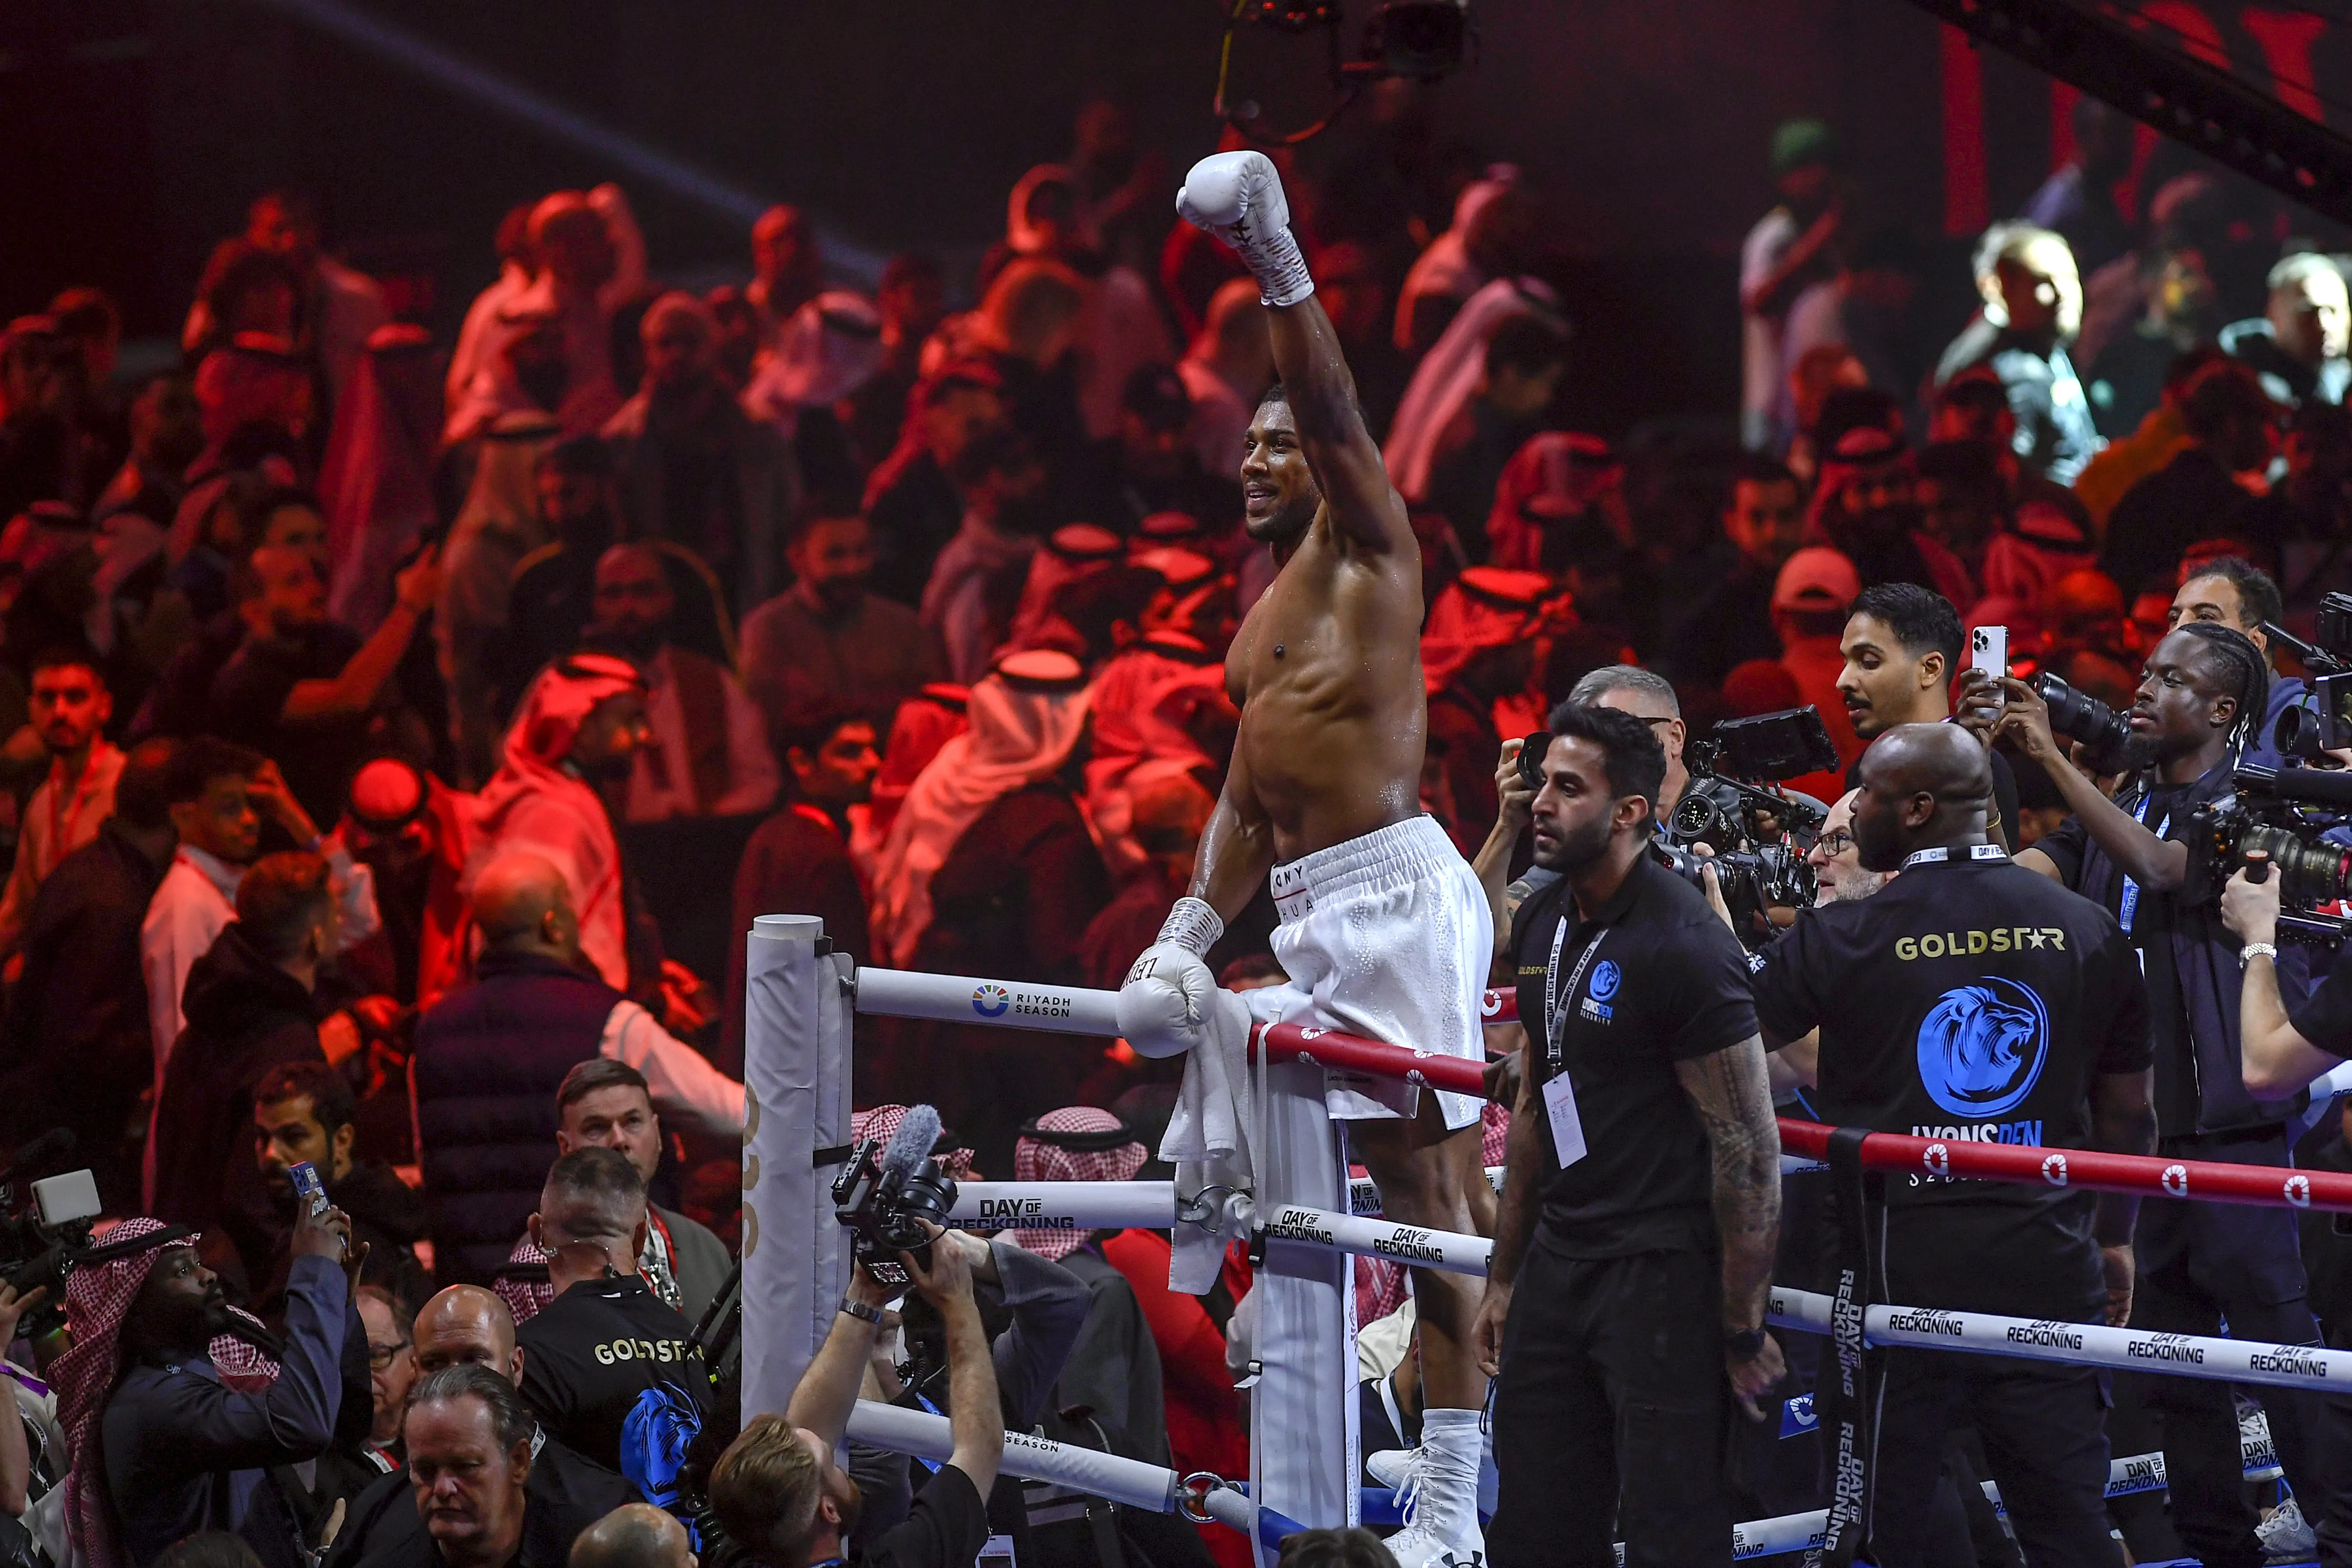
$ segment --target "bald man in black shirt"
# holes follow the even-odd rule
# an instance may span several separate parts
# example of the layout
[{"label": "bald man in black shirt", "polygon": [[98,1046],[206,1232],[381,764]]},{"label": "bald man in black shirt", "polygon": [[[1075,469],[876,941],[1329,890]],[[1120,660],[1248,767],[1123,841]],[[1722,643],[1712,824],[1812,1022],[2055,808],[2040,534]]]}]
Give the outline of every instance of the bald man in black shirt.
[{"label": "bald man in black shirt", "polygon": [[[2013,862],[1985,831],[1992,783],[1982,745],[1956,725],[1908,724],[1886,731],[1864,756],[1853,828],[1864,870],[1903,873],[1870,899],[1803,910],[1787,936],[1759,956],[1752,984],[1767,1044],[1787,1043],[1820,1029],[1818,1103],[1831,1124],[1941,1139],[2147,1153],[2154,1144],[2147,1005],[2135,955],[2106,912]],[[1949,1425],[1974,1420],[2026,1558],[2039,1568],[2113,1568],[2104,1495],[2108,1462],[2101,1388],[2092,1369],[1950,1353],[1895,1349],[1875,1353],[1877,1432],[1858,1523],[1880,1568],[1916,1568],[1926,1561],[1931,1506]],[[2122,1324],[2131,1306],[2133,1197],[1918,1175],[1887,1178],[1880,1268],[1860,1285],[1876,1301],[2036,1319]],[[1863,1426],[1825,1418],[1824,1442],[1860,1441]]]}]

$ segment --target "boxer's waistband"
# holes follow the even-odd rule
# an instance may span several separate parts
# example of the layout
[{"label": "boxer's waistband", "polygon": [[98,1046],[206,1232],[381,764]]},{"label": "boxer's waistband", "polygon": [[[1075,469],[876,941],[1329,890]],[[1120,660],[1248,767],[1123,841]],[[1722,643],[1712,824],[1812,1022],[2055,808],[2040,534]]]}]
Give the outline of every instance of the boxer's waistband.
[{"label": "boxer's waistband", "polygon": [[1434,818],[1423,814],[1274,867],[1269,881],[1279,917],[1286,925],[1305,918],[1318,904],[1350,892],[1451,873],[1466,866],[1459,852]]}]

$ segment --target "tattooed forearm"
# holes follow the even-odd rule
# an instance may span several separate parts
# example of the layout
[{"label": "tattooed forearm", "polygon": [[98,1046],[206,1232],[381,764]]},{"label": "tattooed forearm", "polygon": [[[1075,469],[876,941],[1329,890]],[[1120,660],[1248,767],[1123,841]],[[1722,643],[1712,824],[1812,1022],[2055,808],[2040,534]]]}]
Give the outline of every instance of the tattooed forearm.
[{"label": "tattooed forearm", "polygon": [[1761,1040],[1754,1037],[1723,1051],[1675,1064],[1678,1077],[1699,1115],[1712,1151],[1713,1207],[1723,1249],[1723,1312],[1726,1328],[1742,1330],[1761,1326],[1776,1254],[1780,1209],[1780,1147]]}]

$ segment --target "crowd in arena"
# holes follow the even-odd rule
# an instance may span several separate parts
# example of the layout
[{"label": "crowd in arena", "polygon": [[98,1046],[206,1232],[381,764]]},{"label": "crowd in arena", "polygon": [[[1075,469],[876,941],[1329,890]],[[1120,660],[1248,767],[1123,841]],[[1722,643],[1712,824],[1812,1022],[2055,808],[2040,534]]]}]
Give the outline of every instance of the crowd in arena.
[{"label": "crowd in arena", "polygon": [[[0,898],[0,1141],[95,1175],[101,1249],[63,1281],[0,1290],[18,1422],[0,1420],[0,1536],[22,1562],[90,1568],[684,1568],[731,1534],[743,1561],[801,1568],[748,1531],[817,1540],[750,1501],[809,1428],[837,1448],[846,1405],[738,1414],[732,1365],[698,1338],[741,1246],[745,931],[759,914],[810,914],[857,964],[1115,990],[1190,886],[1241,723],[1225,655],[1278,563],[1242,526],[1269,480],[1260,400],[1276,376],[1260,280],[1169,205],[1177,181],[1116,103],[1094,102],[1065,158],[1024,175],[973,277],[902,253],[864,290],[831,272],[812,216],[780,204],[751,229],[748,283],[666,287],[618,184],[523,202],[495,235],[500,272],[443,341],[339,257],[304,194],[266,193],[203,267],[173,367],[126,382],[113,302],[75,287],[0,330],[0,833],[15,857]],[[1850,833],[1857,760],[1886,731],[1953,715],[1970,632],[2004,628],[2009,661],[2127,711],[2230,632],[2231,761],[2277,762],[2272,722],[2305,691],[2276,632],[2352,583],[2352,311],[2342,266],[2223,176],[2156,166],[2129,220],[2110,193],[2133,152],[2128,124],[2085,99],[2070,163],[1973,249],[1974,314],[1923,321],[1924,249],[1884,220],[1821,122],[1784,124],[1769,150],[1777,198],[1742,252],[1739,443],[1608,443],[1560,412],[1590,398],[1541,190],[1412,122],[1336,158],[1276,152],[1295,231],[1419,547],[1428,727],[1419,805],[1497,890],[1535,856],[1511,747],[1571,699],[1643,720],[1664,756],[1653,811],[1670,816],[1715,722],[1814,706],[1836,764],[1782,782],[1832,809],[1809,855],[1826,902],[1876,894]],[[965,1412],[1188,1471],[1247,1476],[1248,1256],[1237,1244],[1208,1292],[1171,1291],[1166,1233],[1044,1230],[946,1239],[864,1375],[868,1396]],[[854,1051],[858,1133],[887,1140],[908,1104],[937,1105],[951,1173],[1036,1181],[1158,1177],[1181,1068],[1117,1040],[861,1017]],[[959,1421],[958,1490],[857,1445],[808,1491],[840,1557],[932,1562],[980,1516],[1036,1563],[1113,1560],[981,1456]],[[2158,984],[2156,1111],[2168,1151],[2262,1139],[2352,1167],[2333,1124],[2235,1064],[2235,1005]],[[2021,694],[1986,724],[2000,842],[2096,900],[2168,886],[2099,835],[2116,778],[2079,773]],[[2187,1239],[2165,1326],[2306,1341],[2352,1334],[2352,1257],[2323,1220],[2261,1262],[2256,1301]],[[1366,1452],[1416,1442],[1422,1411],[1405,1271],[1357,1261]],[[2259,1563],[2304,1517],[2257,1522],[2232,1475],[2217,1498],[2113,1508],[2136,1559]],[[2217,1384],[2205,1406],[2120,1396],[2110,1446],[2136,1454],[2237,1418]],[[1814,1475],[1793,1480],[1775,1418],[1732,1479],[1735,1519],[1819,1505]],[[1239,1534],[1121,1511],[1129,1558],[1239,1567]],[[1939,1453],[1948,1528],[1989,1563],[2015,1549],[1973,1498],[1986,1461],[1962,1433]],[[1228,988],[1280,983],[1264,892],[1207,956]],[[2265,1400],[2290,1477],[2326,1444],[2299,1397]],[[1486,1165],[1502,1165],[1512,1110],[1507,1090],[1486,1112]],[[1784,1111],[1813,1113],[1810,1072],[1775,1076]],[[2166,773],[2159,814],[2217,763]]]}]

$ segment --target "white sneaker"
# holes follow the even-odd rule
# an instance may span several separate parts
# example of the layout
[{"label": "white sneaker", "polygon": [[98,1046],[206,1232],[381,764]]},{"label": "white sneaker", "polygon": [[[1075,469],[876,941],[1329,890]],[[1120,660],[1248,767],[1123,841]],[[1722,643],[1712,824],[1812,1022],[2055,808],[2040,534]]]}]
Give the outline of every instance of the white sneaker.
[{"label": "white sneaker", "polygon": [[[1433,1410],[1425,1413],[1422,1445],[1401,1455],[1406,1462],[1395,1486],[1408,1523],[1384,1542],[1401,1568],[1484,1568],[1484,1541],[1477,1512],[1479,1466],[1482,1450],[1478,1411]],[[1393,1452],[1373,1457],[1387,1463],[1371,1473],[1385,1482],[1396,1470]]]},{"label": "white sneaker", "polygon": [[2257,1537],[2263,1549],[2266,1564],[2309,1563],[2315,1556],[2317,1546],[2315,1531],[2305,1520],[2295,1499],[2291,1496],[2257,1527]]}]

